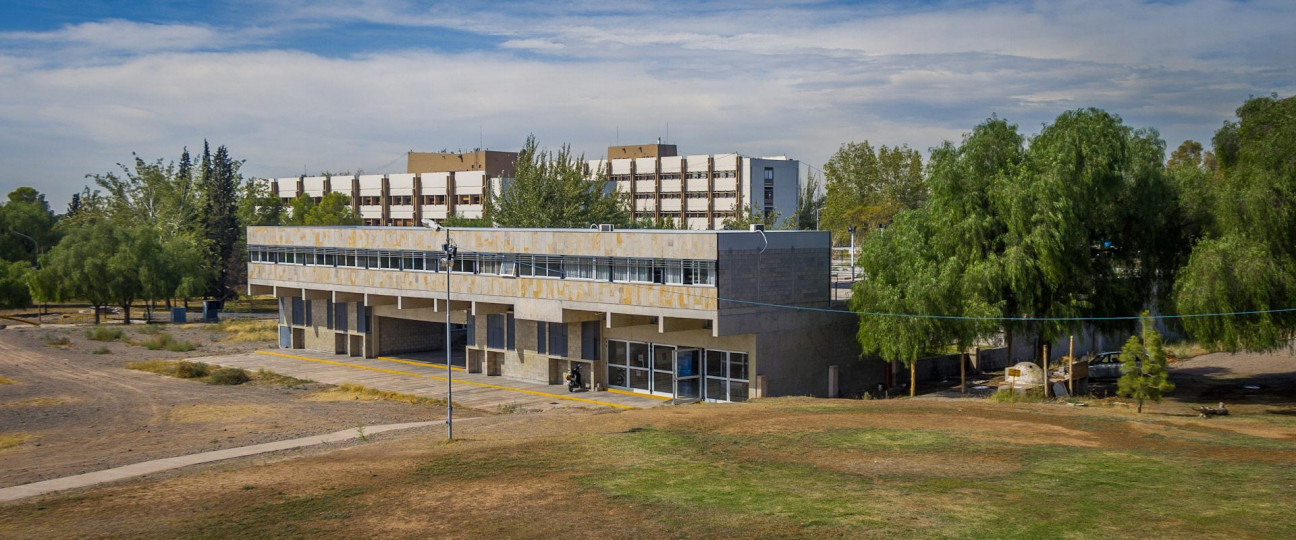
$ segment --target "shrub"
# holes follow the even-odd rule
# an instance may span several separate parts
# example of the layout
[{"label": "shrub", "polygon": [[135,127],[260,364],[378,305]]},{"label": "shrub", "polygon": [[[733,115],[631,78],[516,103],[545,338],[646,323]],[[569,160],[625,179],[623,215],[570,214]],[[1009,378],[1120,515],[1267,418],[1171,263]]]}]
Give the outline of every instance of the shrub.
[{"label": "shrub", "polygon": [[1024,391],[1019,391],[999,390],[990,396],[989,401],[997,403],[1039,403],[1045,401],[1042,388],[1032,388]]},{"label": "shrub", "polygon": [[111,350],[104,346],[101,346],[91,351],[94,354],[99,355],[110,354]]},{"label": "shrub", "polygon": [[65,336],[55,336],[51,334],[45,334],[42,339],[47,346],[62,347],[70,346],[70,339]]},{"label": "shrub", "polygon": [[184,341],[177,341],[170,333],[160,332],[152,338],[144,342],[144,346],[150,350],[165,350],[175,352],[186,352],[195,350],[198,346],[192,342]]},{"label": "shrub", "polygon": [[207,364],[200,362],[180,361],[175,364],[174,371],[174,376],[181,378],[200,378],[205,377],[212,373],[210,368]]},{"label": "shrub", "polygon": [[277,321],[272,319],[258,319],[254,320],[226,320],[207,328],[227,334],[225,341],[236,342],[252,342],[263,341],[272,342],[278,340],[278,332]]},{"label": "shrub", "polygon": [[216,385],[237,385],[242,384],[250,380],[249,374],[244,370],[240,368],[219,368],[211,372],[207,382]]},{"label": "shrub", "polygon": [[93,341],[107,342],[118,341],[123,335],[123,330],[119,328],[112,328],[98,325],[86,331],[86,338]]}]

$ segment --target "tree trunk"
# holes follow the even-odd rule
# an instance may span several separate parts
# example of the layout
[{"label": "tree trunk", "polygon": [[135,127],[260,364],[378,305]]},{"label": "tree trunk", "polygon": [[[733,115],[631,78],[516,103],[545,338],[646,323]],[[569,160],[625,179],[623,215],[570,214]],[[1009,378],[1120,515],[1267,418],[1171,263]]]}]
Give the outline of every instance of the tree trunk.
[{"label": "tree trunk", "polygon": [[98,326],[101,322],[100,315],[100,305],[93,305],[94,319],[94,324]]},{"label": "tree trunk", "polygon": [[1142,413],[1143,405],[1143,400],[1139,399],[1141,400],[1137,400],[1137,413],[1141,414]]},{"label": "tree trunk", "polygon": [[125,303],[122,305],[123,311],[123,324],[129,325],[131,321],[130,316],[130,303]]},{"label": "tree trunk", "polygon": [[915,397],[916,393],[916,360],[910,362],[910,397]]}]

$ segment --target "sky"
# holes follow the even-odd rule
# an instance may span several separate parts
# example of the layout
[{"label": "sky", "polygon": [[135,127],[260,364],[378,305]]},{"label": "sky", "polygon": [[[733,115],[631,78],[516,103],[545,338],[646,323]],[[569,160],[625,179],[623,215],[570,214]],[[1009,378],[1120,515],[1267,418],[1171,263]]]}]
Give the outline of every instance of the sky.
[{"label": "sky", "polygon": [[603,156],[608,145],[656,142],[659,137],[685,154],[788,155],[817,170],[846,141],[908,146],[922,151],[961,136],[992,115],[1012,121],[1029,137],[1066,110],[1095,106],[1120,115],[1129,126],[1157,128],[1171,150],[1186,138],[1206,142],[1247,97],[1296,94],[1296,4],[1290,0],[1105,1],[711,2],[479,2],[211,0],[201,2],[9,0],[0,4],[0,192],[28,184],[45,193],[57,212],[89,181],[85,175],[113,171],[134,158],[177,160],[183,148],[199,152],[204,141],[227,146],[246,176],[283,177],[328,172],[404,172],[407,151],[518,150],[530,133],[546,148],[567,144],[590,159]]}]

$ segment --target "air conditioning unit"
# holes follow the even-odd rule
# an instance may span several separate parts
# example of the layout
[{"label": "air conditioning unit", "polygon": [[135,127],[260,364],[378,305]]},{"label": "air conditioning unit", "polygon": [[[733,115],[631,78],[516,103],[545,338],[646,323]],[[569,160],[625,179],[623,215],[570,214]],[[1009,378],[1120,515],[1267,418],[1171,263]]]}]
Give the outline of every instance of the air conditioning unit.
[{"label": "air conditioning unit", "polygon": [[597,229],[601,232],[612,232],[615,230],[613,224],[599,224]]},{"label": "air conditioning unit", "polygon": [[749,224],[749,232],[765,231],[765,228],[764,224]]}]

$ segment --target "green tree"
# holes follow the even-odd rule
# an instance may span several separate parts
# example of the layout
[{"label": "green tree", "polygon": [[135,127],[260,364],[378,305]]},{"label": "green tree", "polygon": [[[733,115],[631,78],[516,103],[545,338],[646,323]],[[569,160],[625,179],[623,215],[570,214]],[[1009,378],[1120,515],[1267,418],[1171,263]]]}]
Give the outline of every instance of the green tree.
[{"label": "green tree", "polygon": [[1150,319],[1144,319],[1142,338],[1132,335],[1123,348],[1120,356],[1122,375],[1118,381],[1118,395],[1135,399],[1138,413],[1142,412],[1145,401],[1160,402],[1164,394],[1173,390],[1176,386],[1168,380],[1168,364],[1160,333],[1156,331]]},{"label": "green tree", "polygon": [[25,308],[31,306],[32,298],[28,283],[30,276],[33,272],[31,264],[24,261],[18,261],[10,262],[0,261],[0,308]]},{"label": "green tree", "polygon": [[41,267],[31,279],[32,290],[38,300],[61,302],[75,300],[88,301],[94,308],[96,325],[100,322],[101,309],[117,300],[122,292],[132,289],[127,281],[138,283],[138,276],[131,265],[122,263],[122,259],[131,259],[129,236],[125,229],[110,220],[99,219],[86,221],[68,231],[67,236],[41,258]]},{"label": "green tree", "polygon": [[253,178],[244,183],[238,205],[238,221],[243,227],[252,226],[271,226],[283,224],[287,218],[284,211],[284,205],[277,195],[270,192],[268,184],[256,182]]},{"label": "green tree", "polygon": [[609,186],[602,171],[592,178],[587,175],[583,156],[573,156],[569,146],[564,145],[555,153],[539,149],[534,136],[529,136],[516,161],[514,180],[502,188],[498,196],[485,197],[484,204],[487,218],[504,227],[533,227],[586,228],[592,224],[607,223],[624,226],[628,219],[628,213],[623,202]]},{"label": "green tree", "polygon": [[838,242],[843,244],[849,227],[857,227],[857,234],[889,224],[895,215],[902,210],[917,208],[926,199],[927,191],[923,176],[921,154],[905,145],[894,147],[881,146],[877,151],[866,141],[862,143],[844,143],[824,166],[826,192],[820,222],[820,228],[831,231]]},{"label": "green tree", "polygon": [[213,279],[208,288],[207,296],[223,300],[236,296],[237,285],[246,269],[242,250],[238,249],[243,233],[237,218],[238,203],[237,199],[238,187],[242,181],[239,170],[243,162],[232,159],[226,147],[222,145],[212,155],[208,143],[204,141],[204,150],[199,169],[200,183],[203,195],[202,209],[203,219],[203,230],[209,250],[209,259],[214,268]]},{"label": "green tree", "polygon": [[757,224],[762,225],[767,229],[792,229],[787,220],[781,220],[781,214],[776,210],[767,213],[763,212],[757,212],[748,205],[744,205],[742,210],[735,212],[734,217],[726,218],[722,223],[722,228],[726,230],[748,230],[751,225]]},{"label": "green tree", "polygon": [[[1266,311],[1296,308],[1296,160],[1296,97],[1268,97],[1250,99],[1237,110],[1238,122],[1227,122],[1212,139],[1219,170],[1209,172],[1209,197],[1198,198],[1211,209],[1200,240],[1196,243],[1186,264],[1178,273],[1174,289],[1174,304],[1179,313],[1194,314]],[[1186,318],[1182,324],[1191,336],[1206,345],[1233,351],[1242,349],[1261,350],[1287,346],[1296,336],[1296,312],[1273,312],[1254,315]]]},{"label": "green tree", "polygon": [[[314,204],[305,212],[303,224],[311,226],[332,226],[359,225],[363,222],[360,217],[356,215],[351,206],[349,198],[344,194],[336,192],[331,192],[324,195],[318,204]],[[296,210],[296,201],[294,201],[294,214]]]},{"label": "green tree", "polygon": [[440,224],[446,227],[477,228],[488,228],[492,227],[490,221],[484,218],[467,218],[457,214],[454,214],[440,221]]},{"label": "green tree", "polygon": [[57,219],[50,209],[43,194],[30,187],[19,187],[9,194],[7,202],[0,206],[0,260],[11,261],[28,261],[30,265],[37,261],[38,251],[48,251],[58,240],[59,234],[55,227]]},{"label": "green tree", "polygon": [[794,214],[791,218],[793,228],[801,230],[816,230],[819,226],[820,215],[825,203],[825,194],[821,193],[819,178],[811,171],[807,176],[806,183],[801,187],[798,199],[798,205]]}]

